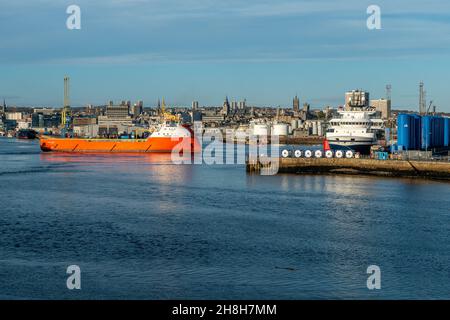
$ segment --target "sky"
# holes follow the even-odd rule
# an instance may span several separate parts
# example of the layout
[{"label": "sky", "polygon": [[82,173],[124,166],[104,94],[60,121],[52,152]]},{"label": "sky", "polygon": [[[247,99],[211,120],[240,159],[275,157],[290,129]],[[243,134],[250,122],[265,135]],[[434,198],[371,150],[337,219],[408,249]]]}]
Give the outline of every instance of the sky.
[{"label": "sky", "polygon": [[[221,105],[226,95],[231,100],[247,100],[248,104],[260,106],[291,106],[293,96],[298,95],[302,103],[306,101],[316,108],[343,105],[345,90],[360,89],[369,91],[372,99],[384,97],[386,84],[392,84],[393,108],[418,110],[419,81],[424,81],[428,99],[442,111],[450,112],[450,0],[441,0],[246,0],[0,0],[0,99],[5,99],[9,105],[28,106],[61,106],[63,102],[63,79],[66,74],[71,80],[71,105],[104,104],[110,100],[143,100],[146,106],[152,106],[163,96],[169,105],[190,105],[194,99],[202,105]],[[81,30],[70,30],[66,27],[67,7],[74,4],[81,8]],[[368,5],[378,5],[381,10],[381,30],[369,30],[366,26]]]}]

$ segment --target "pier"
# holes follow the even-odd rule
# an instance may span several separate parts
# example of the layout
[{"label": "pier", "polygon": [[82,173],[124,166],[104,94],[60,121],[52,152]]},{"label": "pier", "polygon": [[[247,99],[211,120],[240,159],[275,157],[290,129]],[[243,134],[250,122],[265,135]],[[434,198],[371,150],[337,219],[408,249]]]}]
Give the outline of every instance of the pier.
[{"label": "pier", "polygon": [[[346,158],[273,158],[272,161],[279,161],[279,168],[278,173],[315,174],[348,174],[399,177],[422,178],[446,180],[450,181],[450,161],[428,161],[406,160],[386,160],[368,159]],[[261,163],[261,161],[255,159],[246,161],[246,169],[248,173],[258,173],[266,167],[270,165]]]}]

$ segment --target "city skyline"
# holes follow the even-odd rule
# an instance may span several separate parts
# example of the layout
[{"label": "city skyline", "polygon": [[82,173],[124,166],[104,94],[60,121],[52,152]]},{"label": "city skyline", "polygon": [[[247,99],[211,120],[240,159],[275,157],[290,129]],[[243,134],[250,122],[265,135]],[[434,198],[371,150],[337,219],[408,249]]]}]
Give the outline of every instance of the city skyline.
[{"label": "city skyline", "polygon": [[[9,105],[45,105],[58,107],[62,105],[62,79],[67,74],[71,79],[71,100],[74,107],[90,103],[97,105],[124,99],[141,100],[151,105],[160,97],[165,97],[169,104],[189,106],[194,99],[202,105],[219,105],[227,94],[231,100],[247,99],[248,105],[265,106],[291,106],[293,97],[298,93],[301,103],[308,101],[314,108],[343,105],[345,91],[359,88],[369,91],[372,99],[384,97],[386,84],[392,84],[393,107],[418,110],[419,82],[424,80],[428,101],[433,100],[439,111],[450,112],[450,94],[447,88],[447,75],[445,71],[450,53],[446,44],[450,38],[450,4],[443,1],[430,1],[426,6],[420,1],[378,2],[352,0],[341,3],[326,0],[314,1],[283,1],[276,3],[260,0],[250,3],[232,1],[225,4],[218,1],[146,1],[142,0],[114,1],[77,1],[82,13],[82,30],[68,30],[65,25],[67,1],[2,1],[0,13],[1,30],[9,30],[2,37],[0,56],[0,98],[5,98]],[[382,30],[368,30],[366,26],[367,8],[372,3],[381,7]]]}]

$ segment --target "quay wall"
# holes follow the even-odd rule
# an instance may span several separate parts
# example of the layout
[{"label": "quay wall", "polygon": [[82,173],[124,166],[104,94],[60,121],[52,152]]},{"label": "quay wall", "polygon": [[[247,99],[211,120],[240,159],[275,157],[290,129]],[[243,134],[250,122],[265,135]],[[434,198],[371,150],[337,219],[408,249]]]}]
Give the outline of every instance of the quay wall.
[{"label": "quay wall", "polygon": [[[450,180],[450,162],[436,161],[420,161],[398,160],[387,160],[344,158],[282,158],[278,159],[273,159],[273,161],[279,160],[279,168],[278,173],[299,173],[332,174],[365,174],[381,176],[412,177],[417,177],[437,179]],[[259,172],[263,167],[259,161],[247,162],[247,172]]]}]

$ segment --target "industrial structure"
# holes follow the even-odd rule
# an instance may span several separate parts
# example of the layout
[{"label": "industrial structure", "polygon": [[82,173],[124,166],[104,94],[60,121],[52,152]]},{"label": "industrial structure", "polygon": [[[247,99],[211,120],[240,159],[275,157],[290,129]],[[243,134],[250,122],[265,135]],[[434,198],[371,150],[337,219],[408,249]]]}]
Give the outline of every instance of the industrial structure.
[{"label": "industrial structure", "polygon": [[397,118],[398,138],[396,147],[399,151],[406,150],[422,150],[426,151],[433,150],[445,150],[449,148],[450,134],[450,118],[438,116],[433,116],[427,115],[423,116],[416,114],[399,114]]},{"label": "industrial structure", "polygon": [[420,115],[424,115],[426,112],[426,93],[424,89],[424,83],[422,82],[420,82],[419,87],[419,111]]},{"label": "industrial structure", "polygon": [[64,101],[61,119],[61,124],[63,127],[67,126],[70,120],[70,97],[69,99],[70,91],[70,78],[66,76],[65,78],[64,76]]}]

